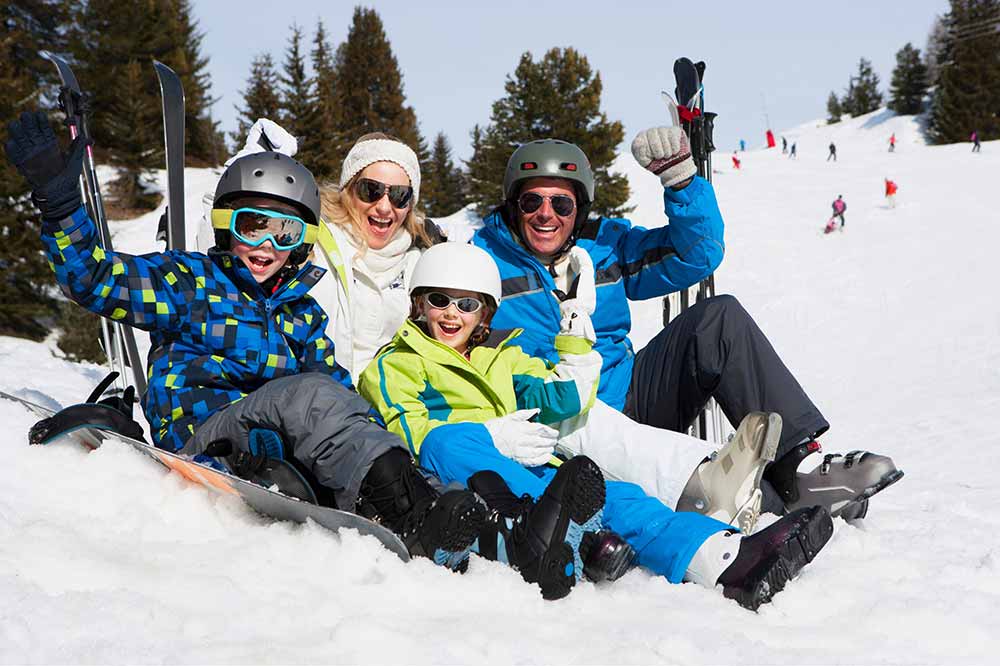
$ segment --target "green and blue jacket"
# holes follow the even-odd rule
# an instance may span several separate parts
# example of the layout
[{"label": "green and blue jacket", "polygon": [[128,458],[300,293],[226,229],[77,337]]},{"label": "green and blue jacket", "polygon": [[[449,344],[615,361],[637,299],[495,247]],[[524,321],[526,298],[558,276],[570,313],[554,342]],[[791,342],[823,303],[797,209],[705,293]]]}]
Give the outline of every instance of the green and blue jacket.
[{"label": "green and blue jacket", "polygon": [[[469,427],[523,409],[539,408],[535,421],[556,426],[585,414],[595,400],[601,364],[601,358],[584,338],[560,335],[554,339],[560,360],[556,365],[525,353],[516,341],[522,330],[493,331],[485,342],[473,348],[469,358],[430,337],[411,320],[407,320],[394,337],[378,354],[362,375],[358,391],[382,415],[388,429],[403,438],[418,462],[421,444],[430,432],[439,427]],[[486,429],[478,425],[484,436],[488,437]]]},{"label": "green and blue jacket", "polygon": [[98,243],[97,228],[82,206],[72,216],[59,221],[42,221],[42,240],[47,257],[65,296],[94,313],[150,333],[151,347],[147,364],[148,388],[142,402],[156,446],[179,451],[198,425],[218,411],[239,400],[271,379],[307,372],[322,372],[351,387],[350,375],[334,361],[334,345],[325,334],[327,315],[307,293],[326,271],[308,264],[272,294],[265,294],[243,262],[230,253],[212,249],[208,254],[173,251],[136,256],[104,251]]}]

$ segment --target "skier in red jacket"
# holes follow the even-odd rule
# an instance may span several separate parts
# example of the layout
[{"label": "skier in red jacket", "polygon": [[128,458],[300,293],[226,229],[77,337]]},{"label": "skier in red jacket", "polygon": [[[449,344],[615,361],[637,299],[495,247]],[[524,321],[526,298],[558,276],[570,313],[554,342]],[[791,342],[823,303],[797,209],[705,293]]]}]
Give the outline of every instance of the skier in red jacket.
[{"label": "skier in red jacket", "polygon": [[898,189],[898,187],[896,183],[888,178],[885,178],[885,196],[889,208],[895,208],[895,195]]}]

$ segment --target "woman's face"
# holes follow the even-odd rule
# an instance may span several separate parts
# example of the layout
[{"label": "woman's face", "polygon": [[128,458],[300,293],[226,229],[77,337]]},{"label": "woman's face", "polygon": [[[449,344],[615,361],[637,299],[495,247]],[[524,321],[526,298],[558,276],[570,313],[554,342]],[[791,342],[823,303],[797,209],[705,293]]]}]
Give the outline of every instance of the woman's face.
[{"label": "woman's face", "polygon": [[[351,199],[360,215],[367,245],[371,248],[377,250],[384,248],[392,239],[402,225],[412,205],[412,200],[404,209],[397,208],[391,203],[387,192],[375,202],[367,203],[359,198],[357,192],[352,191]],[[379,161],[368,166],[360,172],[359,178],[365,178],[379,182],[387,186],[411,186],[410,180],[403,168],[393,162]]]},{"label": "woman's face", "polygon": [[[443,308],[432,306],[428,300],[428,294],[424,294],[420,297],[420,306],[426,317],[428,331],[431,337],[464,355],[468,348],[468,341],[481,322],[486,311],[481,304],[477,311],[472,313],[463,312],[458,308],[456,303],[452,302]],[[430,291],[446,295],[453,299],[469,297],[478,300],[482,305],[484,299],[481,294],[472,291],[455,289],[434,288]]]}]

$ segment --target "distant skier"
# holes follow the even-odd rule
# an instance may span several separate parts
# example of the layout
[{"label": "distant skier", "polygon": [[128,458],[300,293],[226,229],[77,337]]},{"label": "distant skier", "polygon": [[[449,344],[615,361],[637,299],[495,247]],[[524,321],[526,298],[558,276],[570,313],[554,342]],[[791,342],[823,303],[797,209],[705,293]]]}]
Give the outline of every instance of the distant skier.
[{"label": "distant skier", "polygon": [[792,159],[797,159],[797,143],[793,142],[790,149],[789,158]]},{"label": "distant skier", "polygon": [[978,132],[974,130],[970,136],[970,140],[973,144],[972,152],[976,153],[980,152],[981,147],[979,137]]},{"label": "distant skier", "polygon": [[766,132],[766,138],[767,148],[774,148],[776,144],[775,143],[775,139],[772,131],[769,128]]},{"label": "distant skier", "polygon": [[890,137],[889,142],[889,147],[888,152],[891,152],[890,153],[894,152],[895,148],[896,140],[894,132]]},{"label": "distant skier", "polygon": [[785,137],[781,137],[782,145],[782,153],[785,154],[788,152],[788,143],[786,138]]},{"label": "distant skier", "polygon": [[843,231],[845,223],[844,214],[846,211],[846,202],[843,200],[842,195],[838,195],[837,199],[832,204],[833,215],[831,218],[831,223],[837,219],[841,222],[839,223],[840,231]]},{"label": "distant skier", "polygon": [[738,157],[736,152],[734,152],[732,156],[732,160],[734,168],[734,169],[739,170],[740,170],[741,166],[741,162],[739,158]]},{"label": "distant skier", "polygon": [[746,143],[744,139],[740,139],[739,144],[740,153],[741,152],[745,152],[745,149]]},{"label": "distant skier", "polygon": [[834,160],[832,161],[837,161],[837,157],[836,146],[832,141],[829,145],[829,152],[828,156],[827,161]]},{"label": "distant skier", "polygon": [[896,183],[888,178],[885,178],[885,196],[888,207],[893,209],[895,206],[895,195],[898,189],[898,187]]}]

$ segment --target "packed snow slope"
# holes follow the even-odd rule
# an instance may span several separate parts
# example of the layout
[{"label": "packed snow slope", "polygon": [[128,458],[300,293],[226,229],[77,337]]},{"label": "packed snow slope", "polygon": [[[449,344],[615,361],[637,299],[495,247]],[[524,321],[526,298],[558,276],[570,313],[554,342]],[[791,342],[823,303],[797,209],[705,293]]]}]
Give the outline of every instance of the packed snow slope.
[{"label": "packed snow slope", "polygon": [[[832,540],[811,566],[756,615],[714,592],[694,585],[672,585],[639,569],[607,589],[581,583],[566,600],[548,603],[512,570],[475,558],[467,576],[453,575],[422,560],[403,564],[369,538],[265,521],[231,498],[219,498],[166,472],[124,447],[109,445],[90,455],[66,442],[29,448],[25,433],[35,419],[20,407],[0,400],[5,470],[0,494],[0,663],[597,663],[980,664],[995,660],[1000,599],[1000,483],[1000,435],[1000,307],[995,292],[998,283],[1000,142],[985,143],[980,155],[970,155],[968,145],[924,146],[913,118],[878,113],[830,127],[807,125],[784,132],[800,153],[796,162],[771,149],[746,152],[736,173],[726,152],[717,152],[715,182],[726,223],[727,255],[716,280],[720,291],[737,295],[834,426],[822,441],[829,452],[869,448],[893,457],[907,477],[872,500],[869,517],[851,526],[837,519]],[[0,389],[44,401],[71,403],[84,398],[103,370],[58,360],[47,345],[0,339]],[[637,224],[662,225],[659,182],[623,154],[617,167],[630,176]],[[119,245],[134,251],[152,249],[154,214],[115,226]],[[635,340],[641,346],[659,329],[660,302],[635,304]],[[846,232],[820,233],[838,193],[848,201]],[[212,186],[211,172],[189,171],[190,216],[198,214],[200,193]],[[898,206],[890,211],[882,198],[885,176],[899,182]],[[825,162],[829,140],[837,142],[839,162]],[[899,141],[894,155],[886,151],[893,131]]]}]

